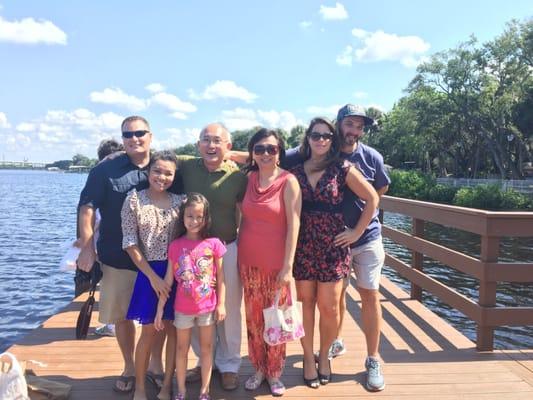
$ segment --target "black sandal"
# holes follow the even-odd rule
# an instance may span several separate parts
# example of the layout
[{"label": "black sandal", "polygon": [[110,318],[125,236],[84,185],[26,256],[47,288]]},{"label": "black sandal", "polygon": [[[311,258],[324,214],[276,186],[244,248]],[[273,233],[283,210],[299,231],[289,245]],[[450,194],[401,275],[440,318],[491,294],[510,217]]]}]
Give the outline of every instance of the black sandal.
[{"label": "black sandal", "polygon": [[309,379],[305,377],[305,362],[304,360],[303,377],[304,383],[310,388],[314,389],[318,389],[320,386],[320,384],[318,372],[316,377]]},{"label": "black sandal", "polygon": [[318,379],[321,385],[325,385],[331,382],[332,372],[331,367],[331,363],[329,359],[328,358],[328,362],[330,373],[328,374],[324,374],[320,373],[320,366],[318,369]]}]

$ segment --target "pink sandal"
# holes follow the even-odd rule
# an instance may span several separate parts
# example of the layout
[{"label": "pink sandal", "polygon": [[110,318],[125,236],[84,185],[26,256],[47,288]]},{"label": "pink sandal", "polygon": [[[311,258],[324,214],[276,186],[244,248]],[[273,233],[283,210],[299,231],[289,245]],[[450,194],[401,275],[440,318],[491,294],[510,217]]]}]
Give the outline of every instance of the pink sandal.
[{"label": "pink sandal", "polygon": [[271,394],[276,397],[284,396],[283,395],[287,389],[285,387],[282,381],[277,378],[270,378],[272,379],[268,379],[268,381],[270,388]]},{"label": "pink sandal", "polygon": [[259,388],[263,381],[264,381],[265,377],[261,372],[256,372],[255,374],[249,377],[245,383],[245,389],[248,390],[255,390]]}]

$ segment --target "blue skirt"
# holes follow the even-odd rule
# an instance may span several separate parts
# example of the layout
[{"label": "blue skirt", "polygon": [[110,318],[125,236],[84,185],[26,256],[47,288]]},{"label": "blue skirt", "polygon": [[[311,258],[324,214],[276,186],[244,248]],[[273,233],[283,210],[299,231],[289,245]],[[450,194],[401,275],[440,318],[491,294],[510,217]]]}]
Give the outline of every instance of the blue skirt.
[{"label": "blue skirt", "polygon": [[[156,316],[158,300],[158,297],[151,285],[149,280],[145,274],[139,270],[135,283],[127,314],[126,319],[131,320],[136,320],[141,324],[153,324]],[[174,320],[174,314],[175,284],[173,284],[170,296],[164,307],[163,316],[163,320]],[[164,261],[149,261],[150,266],[159,277],[164,278],[168,263],[165,259]]]}]

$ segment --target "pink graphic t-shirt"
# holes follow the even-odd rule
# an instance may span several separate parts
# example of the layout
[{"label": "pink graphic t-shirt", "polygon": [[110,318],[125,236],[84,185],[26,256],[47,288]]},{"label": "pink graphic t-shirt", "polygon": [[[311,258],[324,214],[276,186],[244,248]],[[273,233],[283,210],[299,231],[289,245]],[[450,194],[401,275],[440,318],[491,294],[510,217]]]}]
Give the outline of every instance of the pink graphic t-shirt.
[{"label": "pink graphic t-shirt", "polygon": [[176,297],[174,307],[175,311],[190,315],[201,314],[214,311],[217,304],[216,287],[217,265],[216,260],[220,259],[227,250],[218,238],[210,238],[202,240],[190,240],[183,236],[171,242],[168,252],[168,259],[172,266],[174,277],[177,283]]}]

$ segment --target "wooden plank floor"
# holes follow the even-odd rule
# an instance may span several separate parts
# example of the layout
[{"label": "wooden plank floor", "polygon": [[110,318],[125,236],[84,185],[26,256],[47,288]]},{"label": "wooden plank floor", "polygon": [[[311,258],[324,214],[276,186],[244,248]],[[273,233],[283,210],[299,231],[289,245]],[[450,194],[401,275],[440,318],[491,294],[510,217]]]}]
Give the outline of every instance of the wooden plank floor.
[{"label": "wooden plank floor", "polygon": [[[288,389],[284,398],[327,399],[342,399],[346,398],[369,399],[381,398],[396,399],[436,399],[533,400],[533,350],[499,351],[491,353],[477,353],[473,343],[418,302],[409,299],[408,295],[384,277],[381,289],[384,320],[381,350],[387,387],[382,393],[370,393],[364,389],[364,372],[365,344],[360,326],[360,300],[353,286],[349,287],[347,299],[348,312],[343,333],[348,352],[332,362],[333,382],[316,390],[303,386],[301,349],[298,343],[288,344],[286,367],[283,378]],[[75,323],[79,309],[87,295],[83,295],[10,349],[21,360],[35,360],[28,364],[38,375],[71,384],[73,388],[71,400],[96,399],[127,399],[132,396],[116,394],[111,389],[116,375],[120,373],[122,364],[115,338],[90,336],[86,341],[73,340]],[[242,344],[243,363],[240,374],[241,387],[232,393],[220,390],[218,376],[214,375],[211,392],[213,399],[259,399],[271,397],[266,383],[256,392],[248,392],[243,389],[243,381],[253,372],[247,356],[247,343]],[[187,388],[190,398],[197,398],[199,386],[195,384]],[[189,366],[196,364],[191,350]],[[95,311],[92,326],[98,325]]]}]

